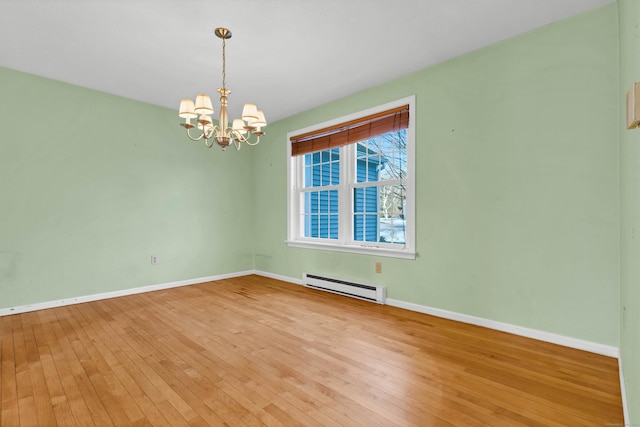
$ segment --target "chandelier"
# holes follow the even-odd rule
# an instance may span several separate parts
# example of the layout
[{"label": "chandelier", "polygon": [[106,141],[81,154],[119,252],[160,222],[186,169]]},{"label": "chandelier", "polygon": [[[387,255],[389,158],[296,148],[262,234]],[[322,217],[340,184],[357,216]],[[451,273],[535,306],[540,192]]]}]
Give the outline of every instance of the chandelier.
[{"label": "chandelier", "polygon": [[[241,147],[241,143],[246,143],[251,146],[258,144],[260,136],[264,134],[262,128],[267,125],[263,111],[257,109],[256,104],[245,104],[243,110],[241,118],[233,120],[231,127],[228,126],[227,97],[231,92],[226,86],[226,61],[225,54],[226,40],[231,38],[232,34],[227,28],[215,28],[215,35],[222,40],[222,87],[216,90],[220,95],[220,110],[218,124],[213,125],[212,116],[214,112],[210,96],[203,94],[198,94],[195,100],[185,99],[181,101],[178,115],[186,121],[180,125],[186,128],[187,136],[194,141],[202,140],[209,149],[216,143],[224,150],[232,143],[238,151]],[[196,127],[200,130],[196,137],[191,134],[191,129]],[[196,123],[192,124],[190,119],[196,119]]]}]

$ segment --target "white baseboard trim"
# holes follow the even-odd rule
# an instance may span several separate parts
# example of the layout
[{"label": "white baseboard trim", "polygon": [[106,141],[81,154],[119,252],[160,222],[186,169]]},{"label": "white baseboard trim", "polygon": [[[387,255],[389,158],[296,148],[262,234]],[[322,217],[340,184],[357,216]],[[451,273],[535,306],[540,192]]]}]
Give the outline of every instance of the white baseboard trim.
[{"label": "white baseboard trim", "polygon": [[510,324],[488,319],[421,305],[388,298],[387,304],[393,306],[452,320],[484,327],[542,341],[590,352],[615,358],[619,358],[619,349],[615,347],[547,332]]},{"label": "white baseboard trim", "polygon": [[302,279],[296,279],[286,276],[276,274],[257,270],[255,270],[251,273],[254,274],[259,275],[265,277],[283,281],[293,283],[299,285],[304,285],[304,283]]},{"label": "white baseboard trim", "polygon": [[211,276],[191,279],[171,282],[134,288],[70,298],[31,304],[21,306],[5,308],[0,308],[0,317],[10,315],[76,304],[141,293],[172,288],[196,284],[253,274],[253,271],[240,272]]},{"label": "white baseboard trim", "polygon": [[[387,298],[386,304],[392,306],[461,322],[471,324],[551,343],[586,351],[619,359],[619,349],[615,347],[542,331],[469,315],[421,305],[394,299]],[[259,275],[293,283],[303,285],[302,280],[255,270],[253,273]]]},{"label": "white baseboard trim", "polygon": [[631,426],[631,422],[629,418],[629,413],[627,397],[624,377],[623,373],[622,356],[620,355],[618,359],[620,382],[621,396],[622,400],[623,414],[624,426]]},{"label": "white baseboard trim", "polygon": [[[620,359],[619,348],[528,328],[473,316],[398,300],[387,298],[387,304],[392,306],[461,322],[485,327],[522,336]],[[109,292],[13,307],[5,308],[0,308],[0,316],[3,316],[63,306],[159,290],[254,274],[300,285],[304,285],[303,280],[258,270],[248,270],[239,272],[198,278]]]}]

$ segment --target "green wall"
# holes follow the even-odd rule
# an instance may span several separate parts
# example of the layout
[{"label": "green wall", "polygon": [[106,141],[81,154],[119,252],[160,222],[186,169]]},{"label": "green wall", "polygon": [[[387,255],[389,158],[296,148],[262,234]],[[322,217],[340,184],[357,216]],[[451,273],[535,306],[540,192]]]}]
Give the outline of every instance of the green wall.
[{"label": "green wall", "polygon": [[[622,95],[640,71],[638,16],[640,7],[634,0],[620,0],[616,3],[557,23],[268,125],[265,141],[251,150],[220,152],[186,140],[174,111],[1,68],[0,72],[0,308],[10,307],[254,269],[297,279],[306,271],[388,286],[388,297],[609,345],[621,347],[631,419],[640,421],[640,314],[639,266],[640,192],[640,131],[622,131]],[[406,260],[294,248],[286,246],[286,132],[416,94],[417,172],[417,260]],[[374,274],[375,261],[382,261],[383,274]],[[150,255],[159,255],[159,265],[150,265]],[[408,41],[418,46],[430,41]]]},{"label": "green wall", "polygon": [[[617,8],[613,4],[497,44],[269,125],[267,140],[254,151],[255,174],[260,177],[254,192],[256,230],[260,230],[255,245],[256,269],[299,279],[304,271],[388,286],[388,297],[614,346],[618,346],[619,268],[618,62]],[[287,247],[286,242],[286,133],[413,94],[416,95],[417,260],[405,260]],[[382,261],[382,274],[374,274],[374,262]],[[418,46],[427,41],[410,41]]]},{"label": "green wall", "polygon": [[[8,307],[241,271],[253,268],[251,228],[239,225],[251,224],[251,212],[246,208],[251,202],[251,154],[247,151],[221,153],[215,149],[208,150],[201,143],[187,142],[174,111],[6,69],[0,69],[0,308]],[[151,254],[159,256],[158,265],[150,265]]]},{"label": "green wall", "polygon": [[[640,129],[626,130],[625,111],[621,109],[618,128],[620,132],[621,198],[621,289],[620,342],[621,358],[630,417],[636,425],[640,422],[640,265],[640,243],[637,238],[640,228]],[[640,81],[640,31],[638,27],[640,20],[640,4],[635,0],[619,0],[620,50],[620,106],[624,105],[626,94],[633,82]]]}]

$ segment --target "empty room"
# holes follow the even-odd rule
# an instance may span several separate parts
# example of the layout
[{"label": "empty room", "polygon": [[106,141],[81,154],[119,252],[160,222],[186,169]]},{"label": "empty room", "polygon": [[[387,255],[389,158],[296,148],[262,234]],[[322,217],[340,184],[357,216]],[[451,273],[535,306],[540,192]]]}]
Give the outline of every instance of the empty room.
[{"label": "empty room", "polygon": [[2,0],[0,10],[0,426],[295,426],[640,426],[640,112],[640,3],[635,0],[411,0],[392,2],[361,0],[80,1]]}]

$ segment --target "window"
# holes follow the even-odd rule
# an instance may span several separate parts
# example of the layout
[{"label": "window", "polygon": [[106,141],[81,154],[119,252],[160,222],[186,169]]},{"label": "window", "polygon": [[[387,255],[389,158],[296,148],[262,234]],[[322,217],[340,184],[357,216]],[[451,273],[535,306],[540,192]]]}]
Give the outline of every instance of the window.
[{"label": "window", "polygon": [[289,179],[288,216],[288,245],[293,246],[408,258],[415,258],[414,141],[413,113],[415,98],[411,97],[335,120],[290,133],[288,137],[288,175]]}]

